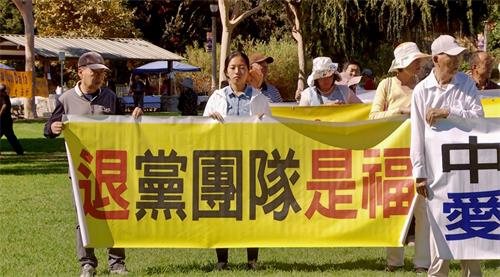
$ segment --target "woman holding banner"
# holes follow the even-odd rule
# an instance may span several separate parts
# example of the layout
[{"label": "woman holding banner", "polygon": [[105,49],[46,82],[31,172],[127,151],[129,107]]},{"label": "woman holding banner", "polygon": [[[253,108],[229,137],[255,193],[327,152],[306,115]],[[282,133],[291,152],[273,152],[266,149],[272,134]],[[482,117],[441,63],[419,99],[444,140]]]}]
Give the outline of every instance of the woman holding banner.
[{"label": "woman holding banner", "polygon": [[301,96],[299,106],[340,105],[341,104],[362,103],[362,102],[354,93],[351,89],[345,85],[334,83],[343,80],[337,70],[338,66],[338,63],[333,63],[329,57],[318,57],[313,60],[313,67],[311,75],[308,77],[307,82],[309,87],[301,93]]},{"label": "woman holding banner", "polygon": [[[404,42],[396,47],[394,51],[394,59],[388,72],[397,72],[396,76],[387,78],[381,81],[377,88],[369,118],[374,119],[384,118],[402,114],[409,115],[412,96],[412,92],[419,80],[418,75],[425,60],[430,59],[430,55],[420,52],[418,46],[413,42]],[[429,225],[424,204],[425,199],[421,196],[417,196],[413,211],[415,216],[415,248],[414,265],[416,273],[425,273],[430,265],[429,230]],[[394,271],[404,266],[404,247],[389,247],[387,250],[387,271]]]},{"label": "woman holding banner", "polygon": [[[225,61],[224,72],[228,79],[229,85],[221,89],[214,91],[210,97],[205,108],[203,116],[208,116],[223,123],[225,116],[257,116],[261,118],[265,115],[271,116],[268,100],[257,88],[260,88],[264,77],[258,68],[254,68],[250,69],[249,58],[243,52],[235,51],[228,56]],[[228,248],[216,248],[217,260],[216,270],[228,270]],[[257,269],[258,248],[247,248],[248,269]]]}]

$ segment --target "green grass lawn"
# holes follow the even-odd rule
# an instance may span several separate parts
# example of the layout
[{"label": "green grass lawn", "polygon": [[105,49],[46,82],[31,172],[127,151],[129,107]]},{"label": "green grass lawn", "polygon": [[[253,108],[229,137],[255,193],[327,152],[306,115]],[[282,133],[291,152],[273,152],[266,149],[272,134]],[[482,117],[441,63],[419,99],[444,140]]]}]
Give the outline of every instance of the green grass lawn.
[{"label": "green grass lawn", "polygon": [[[76,217],[67,172],[67,162],[62,139],[49,140],[43,137],[43,121],[19,121],[14,124],[16,133],[25,149],[25,156],[16,156],[5,138],[0,139],[0,276],[78,276],[80,269],[76,259],[75,236]],[[127,249],[127,266],[133,276],[158,276],[173,275],[188,276],[199,275],[252,276],[257,275],[302,276],[413,276],[411,258],[413,254],[413,247],[407,247],[406,256],[406,265],[404,270],[393,273],[384,272],[385,262],[385,249],[379,248],[285,248],[261,249],[259,259],[261,268],[255,272],[245,271],[246,251],[239,249],[230,250],[230,271],[220,272],[212,272],[216,258],[214,249]],[[500,276],[500,261],[486,261],[482,263],[484,276]],[[108,275],[105,249],[98,249],[96,253],[101,264],[98,268],[98,275]],[[450,276],[460,276],[460,268],[458,262],[452,262]]]}]

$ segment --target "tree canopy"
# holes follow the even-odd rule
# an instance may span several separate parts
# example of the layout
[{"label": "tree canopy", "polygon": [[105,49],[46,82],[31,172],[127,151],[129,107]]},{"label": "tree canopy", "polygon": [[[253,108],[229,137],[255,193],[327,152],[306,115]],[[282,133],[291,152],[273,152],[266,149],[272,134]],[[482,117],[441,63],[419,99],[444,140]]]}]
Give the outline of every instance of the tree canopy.
[{"label": "tree canopy", "polygon": [[0,33],[13,34],[19,34],[24,32],[23,24],[23,20],[21,15],[14,4],[9,0],[0,0]]},{"label": "tree canopy", "polygon": [[113,1],[101,0],[88,0],[84,1],[76,0],[37,0],[34,6],[35,25],[38,34],[46,36],[93,37],[137,37],[141,33],[133,26],[134,16],[134,10],[129,9],[125,4],[125,2],[120,0]]}]

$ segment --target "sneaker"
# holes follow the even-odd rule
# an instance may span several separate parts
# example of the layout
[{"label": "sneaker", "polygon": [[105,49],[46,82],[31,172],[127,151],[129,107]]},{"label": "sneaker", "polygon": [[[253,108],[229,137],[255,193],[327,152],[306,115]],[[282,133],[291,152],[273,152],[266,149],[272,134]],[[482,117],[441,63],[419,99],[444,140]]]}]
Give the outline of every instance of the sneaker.
[{"label": "sneaker", "polygon": [[110,274],[125,275],[127,275],[129,273],[124,264],[114,264],[110,269]]},{"label": "sneaker", "polygon": [[229,270],[229,267],[227,262],[218,262],[216,265],[215,270],[220,271],[225,270]]},{"label": "sneaker", "polygon": [[248,261],[247,265],[247,269],[252,270],[257,270],[258,268],[258,266],[257,261],[253,260],[249,261]]},{"label": "sneaker", "polygon": [[93,266],[89,264],[85,264],[82,268],[82,273],[81,271],[80,277],[90,277],[95,276],[96,272],[95,268]]},{"label": "sneaker", "polygon": [[428,270],[427,268],[415,268],[415,271],[417,275],[422,275],[427,274]]}]

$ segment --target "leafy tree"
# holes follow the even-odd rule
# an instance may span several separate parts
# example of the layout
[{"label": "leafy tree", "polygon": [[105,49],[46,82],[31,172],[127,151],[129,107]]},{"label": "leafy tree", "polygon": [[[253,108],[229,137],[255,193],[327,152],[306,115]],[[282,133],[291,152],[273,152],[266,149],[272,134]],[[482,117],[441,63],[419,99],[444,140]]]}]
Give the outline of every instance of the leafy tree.
[{"label": "leafy tree", "polygon": [[205,39],[205,31],[209,29],[211,25],[210,17],[211,17],[209,6],[211,1],[204,1],[180,0],[176,1],[162,0],[147,0],[143,1],[133,0],[128,0],[128,6],[134,9],[135,18],[135,26],[144,34],[144,38],[153,43],[162,47],[178,53],[185,53],[187,45],[193,45],[195,42],[202,46]]},{"label": "leafy tree", "polygon": [[248,1],[242,0],[218,0],[220,14],[222,25],[222,35],[221,42],[219,80],[219,85],[226,77],[223,71],[225,58],[229,55],[231,40],[234,28],[245,19],[261,10],[264,6],[266,4],[273,0],[263,0],[254,5]]},{"label": "leafy tree", "polygon": [[14,4],[9,0],[0,0],[0,33],[5,34],[22,34],[24,29],[23,28],[23,20],[21,15]]},{"label": "leafy tree", "polygon": [[50,36],[57,36],[80,37],[84,36],[91,37],[136,37],[141,33],[133,26],[134,14],[134,10],[129,10],[122,0],[107,1],[105,0],[88,0],[84,1],[76,0],[38,0],[34,6],[35,16],[35,24],[39,35]]}]

